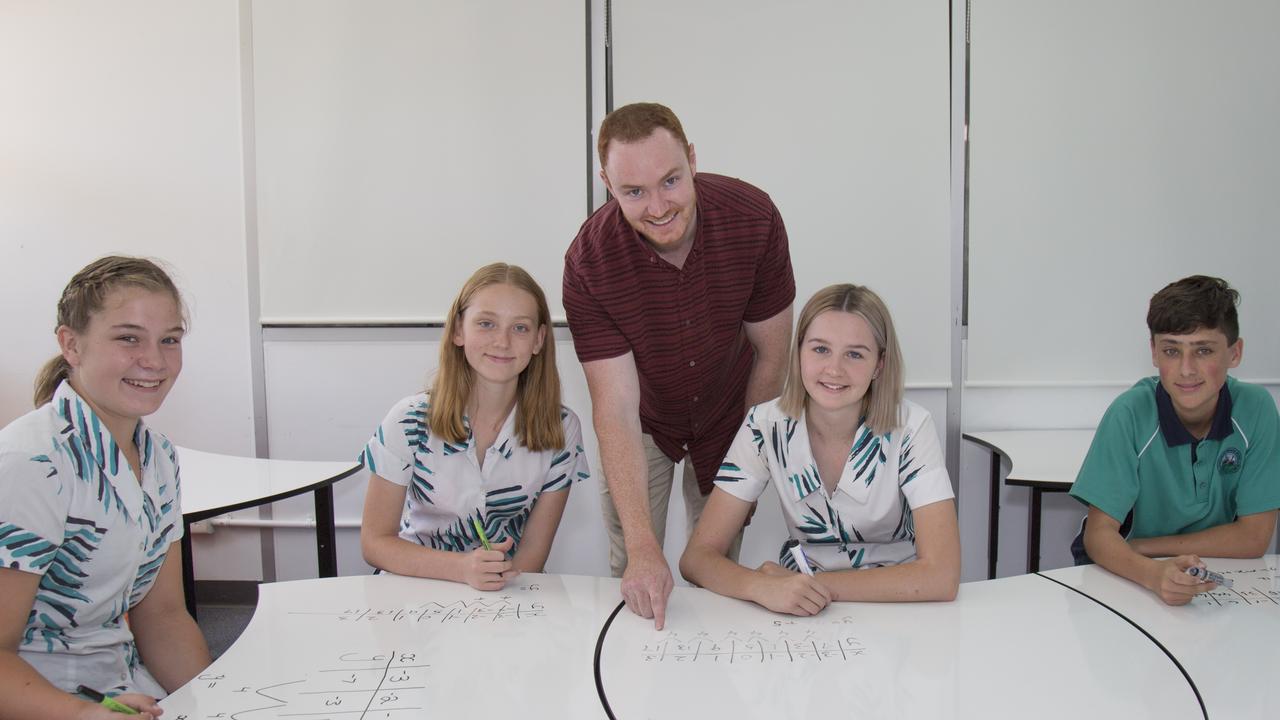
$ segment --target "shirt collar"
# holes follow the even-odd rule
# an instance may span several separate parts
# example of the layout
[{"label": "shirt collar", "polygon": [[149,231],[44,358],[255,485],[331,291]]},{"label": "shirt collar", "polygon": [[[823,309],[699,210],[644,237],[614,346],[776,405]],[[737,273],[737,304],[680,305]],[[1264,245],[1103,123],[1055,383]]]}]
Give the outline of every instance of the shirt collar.
[{"label": "shirt collar", "polygon": [[[68,423],[62,433],[71,435],[72,448],[79,459],[93,463],[110,477],[115,477],[128,468],[123,452],[105,425],[85,400],[74,390],[69,382],[65,380],[58,385],[51,401],[55,414]],[[155,436],[140,418],[135,427],[133,439],[139,452],[139,461],[144,477],[155,450]]]},{"label": "shirt collar", "polygon": [[[1156,402],[1161,431],[1168,446],[1172,447],[1178,445],[1194,443],[1198,440],[1191,435],[1176,413],[1170,396],[1157,378],[1155,385]],[[1212,425],[1205,439],[1221,440],[1232,434],[1232,400],[1226,382],[1220,389]]]}]

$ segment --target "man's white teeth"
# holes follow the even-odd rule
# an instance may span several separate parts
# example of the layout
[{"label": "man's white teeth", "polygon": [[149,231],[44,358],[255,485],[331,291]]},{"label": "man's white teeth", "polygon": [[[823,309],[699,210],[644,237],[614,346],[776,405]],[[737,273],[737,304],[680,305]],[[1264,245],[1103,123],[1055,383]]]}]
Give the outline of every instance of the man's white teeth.
[{"label": "man's white teeth", "polygon": [[649,222],[654,225],[663,226],[667,224],[673,220],[676,214],[672,214],[664,219],[658,220],[650,220]]},{"label": "man's white teeth", "polygon": [[143,388],[154,388],[159,386],[162,381],[158,380],[153,380],[149,381],[143,380],[135,380],[127,379],[123,381],[128,384]]}]

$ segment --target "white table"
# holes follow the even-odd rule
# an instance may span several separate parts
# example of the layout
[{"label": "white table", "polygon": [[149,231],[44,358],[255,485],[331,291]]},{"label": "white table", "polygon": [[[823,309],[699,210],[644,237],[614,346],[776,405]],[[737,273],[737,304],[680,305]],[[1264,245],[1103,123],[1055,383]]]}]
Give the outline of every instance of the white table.
[{"label": "white table", "polygon": [[1041,537],[1042,493],[1047,492],[1067,492],[1075,481],[1094,436],[1094,430],[1028,430],[1024,431],[989,431],[964,433],[964,438],[979,443],[993,452],[990,482],[988,558],[989,577],[995,578],[998,553],[1000,480],[1001,457],[1007,458],[1012,466],[1005,480],[1008,485],[1029,487],[1031,491],[1028,522],[1027,572],[1039,570]]},{"label": "white table", "polygon": [[1042,576],[1079,591],[1138,626],[1164,648],[1185,669],[1210,718],[1280,718],[1280,700],[1272,692],[1280,657],[1280,572],[1276,571],[1280,556],[1269,555],[1257,560],[1203,559],[1208,567],[1236,580],[1233,590],[1223,588],[1201,595],[1184,607],[1168,607],[1153,593],[1094,565],[1047,571]]},{"label": "white table", "polygon": [[732,717],[737,718],[1051,718],[1116,717],[1203,718],[1190,686],[1161,650],[1122,619],[1079,593],[1034,575],[965,584],[954,603],[892,604],[838,603],[813,618],[792,618],[697,588],[675,588],[664,632],[619,606],[617,579],[525,574],[504,591],[483,594],[461,584],[384,575],[287,582],[261,585],[259,607],[244,634],[209,670],[162,702],[166,720],[201,720],[212,717],[406,720],[419,717],[628,718]]},{"label": "white table", "polygon": [[250,458],[211,453],[179,447],[178,452],[181,477],[184,532],[182,539],[184,587],[188,609],[195,617],[194,572],[190,527],[192,523],[238,510],[259,506],[309,492],[315,493],[318,569],[320,577],[331,577],[337,574],[332,484],[357,472],[361,466],[353,462],[297,461]]}]

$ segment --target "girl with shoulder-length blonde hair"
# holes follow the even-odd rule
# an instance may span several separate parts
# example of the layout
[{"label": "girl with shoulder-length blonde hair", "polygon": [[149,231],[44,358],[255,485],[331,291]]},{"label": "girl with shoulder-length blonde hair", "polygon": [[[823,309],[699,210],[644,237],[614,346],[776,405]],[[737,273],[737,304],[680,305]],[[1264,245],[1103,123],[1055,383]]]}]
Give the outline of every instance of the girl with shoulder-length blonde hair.
[{"label": "girl with shoulder-length blonde hair", "polygon": [[578,416],[561,405],[549,309],[542,289],[524,269],[498,262],[478,269],[462,287],[449,312],[441,341],[439,365],[429,392],[412,395],[394,405],[360,456],[371,473],[360,537],[365,560],[378,568],[396,573],[464,582],[480,590],[496,590],[521,571],[542,571],[572,484],[589,475]]},{"label": "girl with shoulder-length blonde hair", "polygon": [[[716,485],[679,564],[685,578],[715,592],[756,602],[777,612],[812,616],[834,600],[857,601],[952,600],[957,592],[960,568],[959,537],[952,490],[931,416],[923,407],[903,399],[904,365],[890,313],[878,294],[865,287],[842,283],[822,289],[811,298],[799,315],[789,372],[781,398],[752,408],[721,466]],[[727,549],[754,503],[771,483],[775,484],[790,532],[777,561],[752,570],[727,559]]]},{"label": "girl with shoulder-length blonde hair", "polygon": [[6,699],[0,717],[109,718],[117,714],[75,693],[80,686],[109,691],[143,719],[161,714],[156,699],[188,682],[211,662],[202,634],[185,607],[182,591],[180,478],[177,448],[143,420],[160,408],[182,369],[182,345],[187,323],[181,295],[167,272],[151,259],[108,255],[89,264],[70,278],[57,303],[56,337],[59,353],[42,368],[36,380],[35,409],[0,430],[0,593],[9,609],[0,614],[0,635],[10,640],[0,650],[0,695]]},{"label": "girl with shoulder-length blonde hair", "polygon": [[793,418],[800,418],[809,400],[801,377],[800,364],[805,336],[816,317],[825,312],[833,310],[858,315],[866,322],[876,342],[880,367],[873,376],[862,403],[862,409],[869,427],[878,434],[887,433],[900,424],[905,370],[893,321],[883,301],[871,289],[850,284],[840,284],[827,287],[817,292],[803,308],[797,320],[797,325],[788,373],[778,405]]}]

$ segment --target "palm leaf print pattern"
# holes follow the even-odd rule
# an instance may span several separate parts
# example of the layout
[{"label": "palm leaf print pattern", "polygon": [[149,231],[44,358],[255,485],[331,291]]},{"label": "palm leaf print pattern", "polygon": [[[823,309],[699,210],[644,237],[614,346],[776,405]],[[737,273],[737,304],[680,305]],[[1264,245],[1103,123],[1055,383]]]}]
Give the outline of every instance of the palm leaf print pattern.
[{"label": "palm leaf print pattern", "polygon": [[61,616],[61,620],[33,610],[23,641],[30,642],[38,634],[43,636],[48,651],[53,652],[55,642],[69,650],[69,646],[62,637],[62,628],[77,627],[76,607],[91,603],[90,599],[82,593],[88,573],[81,568],[101,544],[107,529],[99,527],[91,520],[67,516],[63,540],[41,580],[37,592],[37,600]]},{"label": "palm leaf print pattern", "polygon": [[881,436],[875,436],[869,427],[863,424],[859,435],[855,440],[849,455],[849,464],[853,466],[855,471],[855,480],[861,480],[865,486],[870,486],[875,478],[876,469],[887,460],[882,446],[891,442],[891,432]]},{"label": "palm leaf print pattern", "polygon": [[[58,547],[37,535],[11,523],[0,523],[0,547],[4,548],[9,556],[17,558],[30,557],[30,567],[37,570],[43,570],[54,560]],[[12,565],[12,569],[20,569],[16,560]]]},{"label": "palm leaf print pattern", "polygon": [[[912,455],[914,436],[908,435],[904,437],[899,457],[899,487],[901,488],[917,478],[926,467],[922,464],[918,464]],[[899,520],[893,534],[894,540],[908,540],[914,542],[914,520],[908,503],[902,502]]]},{"label": "palm leaf print pattern", "polygon": [[[87,418],[83,400],[66,398],[62,402],[57,414],[67,423],[58,433],[63,439],[55,444],[58,452],[65,454],[72,460],[76,476],[80,479],[91,484],[104,512],[119,512],[127,521],[131,521],[131,516],[109,479],[119,471],[121,452],[119,447],[101,425],[97,416],[89,410]],[[88,445],[81,441],[82,437],[90,439]]]}]

